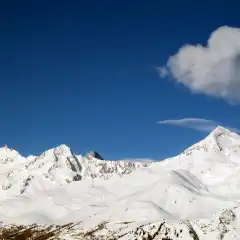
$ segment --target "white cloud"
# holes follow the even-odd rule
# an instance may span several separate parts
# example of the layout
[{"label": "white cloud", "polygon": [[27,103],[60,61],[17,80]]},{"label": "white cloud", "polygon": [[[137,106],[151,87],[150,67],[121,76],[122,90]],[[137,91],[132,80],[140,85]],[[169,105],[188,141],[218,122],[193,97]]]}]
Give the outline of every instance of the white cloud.
[{"label": "white cloud", "polygon": [[232,128],[225,126],[218,122],[211,120],[196,118],[182,118],[184,119],[169,120],[165,120],[157,122],[159,124],[165,124],[172,125],[189,128],[199,131],[206,132],[210,132],[220,125],[234,132],[240,132],[240,130],[236,129],[237,128]]},{"label": "white cloud", "polygon": [[234,103],[235,104],[240,103],[240,28],[235,28],[226,26],[222,26],[214,31],[209,38],[206,46],[198,45],[191,45],[187,44],[181,47],[176,54],[170,57],[167,62],[166,66],[162,67],[157,67],[160,76],[164,78],[168,76],[172,77],[173,79],[189,88],[194,93],[202,93],[223,99],[230,103]]}]

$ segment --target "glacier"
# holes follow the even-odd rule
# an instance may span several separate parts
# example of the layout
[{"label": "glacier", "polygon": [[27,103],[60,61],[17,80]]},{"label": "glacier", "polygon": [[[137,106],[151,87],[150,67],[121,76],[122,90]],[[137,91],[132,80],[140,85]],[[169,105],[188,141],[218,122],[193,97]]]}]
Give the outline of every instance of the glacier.
[{"label": "glacier", "polygon": [[42,228],[48,228],[55,232],[58,226],[65,226],[49,239],[150,239],[183,239],[190,240],[204,239],[208,240],[219,239],[227,240],[240,238],[240,135],[219,126],[204,139],[190,147],[177,156],[156,162],[135,160],[121,160],[117,161],[103,160],[87,156],[75,155],[68,146],[64,145],[49,150],[38,156],[23,157],[16,151],[7,147],[0,148],[0,213],[1,231],[9,227],[20,226]]}]

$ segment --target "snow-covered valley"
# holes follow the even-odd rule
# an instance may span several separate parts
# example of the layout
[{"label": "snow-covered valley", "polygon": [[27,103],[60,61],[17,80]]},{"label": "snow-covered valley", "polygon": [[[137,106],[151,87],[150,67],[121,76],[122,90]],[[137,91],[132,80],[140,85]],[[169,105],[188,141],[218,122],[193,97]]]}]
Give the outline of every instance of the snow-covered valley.
[{"label": "snow-covered valley", "polygon": [[[36,228],[44,227],[52,231],[57,231],[56,235],[49,235],[49,239],[169,239],[205,239],[209,240],[220,239],[228,240],[233,239],[240,239],[240,136],[221,127],[218,127],[204,139],[189,148],[179,155],[159,162],[129,161],[112,161],[100,160],[90,156],[85,157],[76,155],[65,145],[46,151],[40,156],[31,156],[24,158],[17,152],[6,147],[0,148],[0,221],[4,229],[14,225],[21,225],[30,226],[37,223]],[[66,226],[59,230],[55,230],[59,226]]]}]

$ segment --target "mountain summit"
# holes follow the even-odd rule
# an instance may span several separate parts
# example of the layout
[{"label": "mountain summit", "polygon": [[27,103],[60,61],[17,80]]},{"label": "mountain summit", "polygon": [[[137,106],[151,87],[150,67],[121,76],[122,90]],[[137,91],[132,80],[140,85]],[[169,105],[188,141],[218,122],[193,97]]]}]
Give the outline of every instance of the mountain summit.
[{"label": "mountain summit", "polygon": [[104,160],[104,159],[99,153],[95,151],[92,151],[88,153],[86,157],[89,158],[95,158],[100,160]]},{"label": "mountain summit", "polygon": [[78,228],[70,232],[61,233],[60,239],[67,239],[81,233],[86,239],[87,232],[92,232],[92,239],[146,239],[209,239],[237,239],[240,215],[240,136],[222,127],[218,127],[203,140],[193,145],[177,156],[158,162],[146,163],[139,161],[115,161],[101,160],[101,156],[96,154],[89,154],[85,157],[76,155],[65,145],[51,149],[38,156],[32,156],[25,158],[15,151],[7,148],[0,148],[0,184],[1,188],[0,201],[0,220],[4,225],[13,222],[20,224],[64,224],[72,222],[81,222]]}]

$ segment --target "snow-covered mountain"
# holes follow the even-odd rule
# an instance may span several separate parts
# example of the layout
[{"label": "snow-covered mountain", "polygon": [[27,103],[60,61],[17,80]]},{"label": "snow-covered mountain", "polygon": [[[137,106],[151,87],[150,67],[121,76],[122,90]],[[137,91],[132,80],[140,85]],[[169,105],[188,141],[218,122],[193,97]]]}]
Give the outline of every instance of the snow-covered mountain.
[{"label": "snow-covered mountain", "polygon": [[31,187],[36,184],[41,184],[43,188],[53,188],[57,186],[61,186],[74,181],[82,181],[91,178],[103,179],[107,180],[114,176],[121,177],[126,174],[129,174],[136,169],[142,167],[146,167],[150,164],[140,162],[128,161],[106,161],[95,158],[88,154],[86,157],[74,155],[69,147],[65,145],[60,145],[59,147],[46,151],[38,157],[34,156],[30,156],[26,158],[22,157],[19,153],[14,150],[10,149],[6,146],[0,149],[0,161],[1,167],[0,171],[1,177],[0,186],[2,190],[1,195],[7,197],[25,193]]},{"label": "snow-covered mountain", "polygon": [[56,234],[61,239],[195,239],[240,239],[240,136],[219,126],[203,140],[195,144],[177,156],[158,162],[128,161],[108,161],[95,158],[90,155],[86,157],[74,155],[70,149],[65,145],[46,151],[40,157],[32,156],[24,158],[17,152],[6,147],[0,148],[0,220],[4,226],[12,223],[21,224],[58,225],[72,223],[70,231],[64,228]]}]

